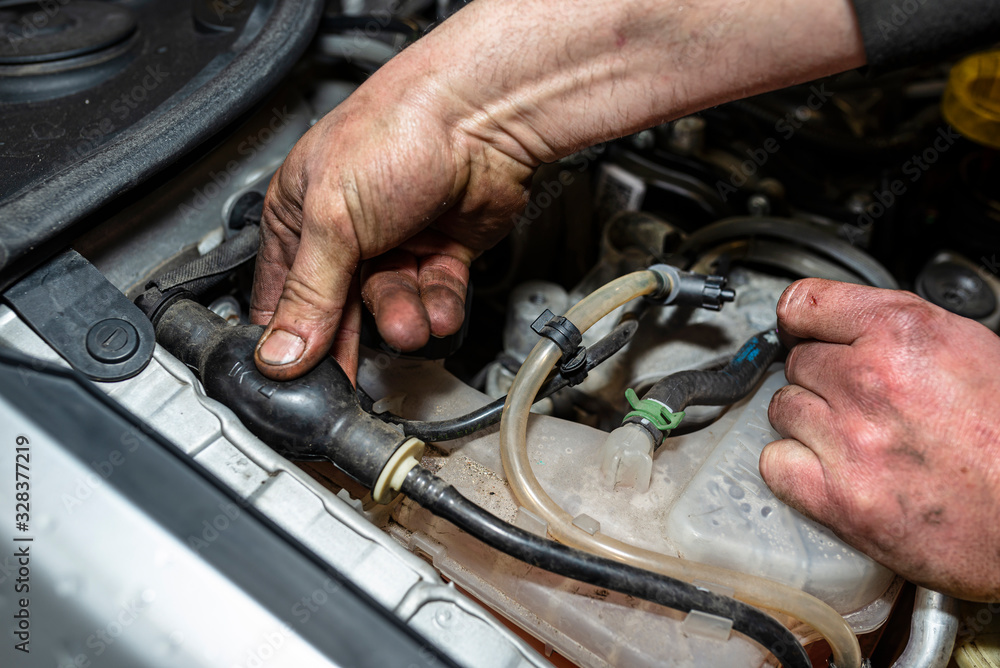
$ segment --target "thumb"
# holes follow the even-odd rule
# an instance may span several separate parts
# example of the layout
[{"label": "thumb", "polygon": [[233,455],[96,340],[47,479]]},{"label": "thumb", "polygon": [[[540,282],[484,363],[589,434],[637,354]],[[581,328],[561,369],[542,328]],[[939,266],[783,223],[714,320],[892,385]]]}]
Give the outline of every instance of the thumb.
[{"label": "thumb", "polygon": [[347,238],[336,225],[310,224],[305,220],[299,245],[292,264],[284,278],[283,286],[271,319],[255,351],[256,364],[264,375],[276,380],[288,380],[301,376],[320,362],[329,351],[342,320],[359,255],[356,238]]},{"label": "thumb", "polygon": [[822,523],[826,519],[822,517],[828,508],[825,475],[822,463],[815,452],[795,439],[784,439],[768,444],[761,453],[759,464],[761,475],[765,482],[779,500]]}]

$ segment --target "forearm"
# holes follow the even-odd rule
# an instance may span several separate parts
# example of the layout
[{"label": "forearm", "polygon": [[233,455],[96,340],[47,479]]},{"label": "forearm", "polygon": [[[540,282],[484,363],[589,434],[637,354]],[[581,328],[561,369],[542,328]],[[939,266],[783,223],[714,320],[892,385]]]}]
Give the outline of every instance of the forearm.
[{"label": "forearm", "polygon": [[374,79],[393,87],[402,84],[460,130],[527,164],[551,161],[586,146],[634,132],[711,105],[831,74],[864,64],[864,50],[855,17],[849,0],[706,0],[690,3],[668,0],[476,0],[387,65]]}]

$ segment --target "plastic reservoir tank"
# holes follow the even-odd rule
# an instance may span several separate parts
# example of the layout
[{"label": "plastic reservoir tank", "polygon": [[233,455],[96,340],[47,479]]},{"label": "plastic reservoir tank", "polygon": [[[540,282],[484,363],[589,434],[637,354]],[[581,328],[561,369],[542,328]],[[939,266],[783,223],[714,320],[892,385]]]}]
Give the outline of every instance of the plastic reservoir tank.
[{"label": "plastic reservoir tank", "polygon": [[752,398],[734,407],[714,425],[694,433],[666,440],[654,457],[652,481],[646,493],[625,489],[608,490],[600,475],[597,451],[582,445],[572,453],[552,447],[552,439],[529,437],[529,450],[536,453],[534,470],[546,489],[574,516],[585,515],[599,522],[605,533],[658,550],[747,573],[764,576],[804,590],[824,600],[842,614],[860,608],[879,596],[893,579],[891,572],[839,540],[831,531],[811,521],[778,500],[761,479],[757,462],[764,445],[779,438],[768,423],[767,410],[772,394],[787,382],[780,371],[772,372]]},{"label": "plastic reservoir tank", "polygon": [[[772,393],[786,383],[779,366],[774,368],[754,395],[729,409],[715,424],[690,434],[667,438],[654,456],[652,480],[647,492],[626,488],[609,489],[601,474],[601,451],[607,432],[545,416],[533,416],[528,429],[529,452],[536,475],[549,494],[573,516],[580,527],[660,551],[785,583],[813,594],[847,616],[857,632],[869,631],[883,623],[891,607],[883,596],[895,578],[891,572],[775,498],[759,476],[758,461],[762,448],[777,437],[766,418]],[[407,501],[396,510],[395,518],[407,531],[396,531],[410,547],[428,553],[447,576],[581,665],[760,665],[760,651],[734,634],[726,646],[685,631],[685,616],[658,613],[651,618],[649,607],[604,594],[567,595],[568,581],[537,572],[494,553]],[[503,479],[495,428],[485,435],[441,446],[455,448],[429,463],[464,494],[501,517],[538,532],[544,531],[514,500]],[[399,361],[389,373],[361,381],[386,394],[404,394],[403,414],[429,420],[461,413],[487,401],[437,365]],[[621,649],[622,638],[628,638],[627,650]]]}]

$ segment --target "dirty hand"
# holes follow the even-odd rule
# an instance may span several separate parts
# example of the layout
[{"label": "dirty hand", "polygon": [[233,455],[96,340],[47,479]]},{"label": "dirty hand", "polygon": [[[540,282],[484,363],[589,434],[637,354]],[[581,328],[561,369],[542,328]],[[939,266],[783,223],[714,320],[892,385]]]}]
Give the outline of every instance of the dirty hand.
[{"label": "dirty hand", "polygon": [[380,69],[348,99],[305,133],[271,181],[264,206],[251,312],[253,322],[268,325],[255,354],[260,371],[277,380],[301,376],[331,351],[353,381],[357,367],[361,301],[372,311],[384,341],[404,352],[424,346],[430,337],[455,333],[462,325],[469,264],[479,253],[495,244],[507,231],[527,200],[527,186],[539,159],[511,141],[503,130],[475,122],[476,109],[454,81],[457,71],[439,72],[437,60],[443,56],[433,43],[450,40],[444,25]]},{"label": "dirty hand", "polygon": [[[446,335],[460,328],[470,260],[500,239],[526,201],[526,185],[536,166],[602,141],[626,135],[707,106],[862,65],[865,53],[850,1],[710,0],[690,6],[658,0],[526,0],[476,0],[387,63],[301,139],[273,179],[265,200],[251,314],[253,322],[268,325],[255,354],[260,371],[273,379],[292,379],[308,371],[331,350],[352,379],[356,373],[361,297],[373,311],[382,338],[405,352],[419,347],[432,335]],[[819,36],[811,33],[818,23],[826,27]]]},{"label": "dirty hand", "polygon": [[768,411],[771,423],[784,439],[766,446],[759,465],[764,479],[779,498],[834,530],[845,540],[915,583],[963,598],[977,600],[1000,599],[1000,394],[1000,338],[982,325],[939,308],[911,294],[809,278],[792,284],[781,297],[777,309],[779,325],[786,335],[800,339],[787,358],[786,374],[790,384],[775,394]]},{"label": "dirty hand", "polygon": [[295,377],[313,367],[330,349],[353,380],[357,366],[361,297],[372,311],[385,342],[405,352],[425,345],[430,335],[443,336],[456,332],[462,324],[469,263],[506,234],[514,213],[524,206],[531,167],[450,126],[425,101],[395,94],[391,100],[379,94],[387,88],[365,87],[314,126],[297,144],[271,182],[265,202],[252,303],[252,321],[269,326],[256,351],[258,366],[276,380]]}]

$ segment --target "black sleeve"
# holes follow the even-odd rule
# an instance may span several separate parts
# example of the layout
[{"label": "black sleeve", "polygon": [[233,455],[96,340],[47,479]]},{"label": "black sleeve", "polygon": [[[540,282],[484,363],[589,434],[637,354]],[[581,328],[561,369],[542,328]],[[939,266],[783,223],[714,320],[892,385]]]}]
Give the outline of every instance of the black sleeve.
[{"label": "black sleeve", "polygon": [[869,67],[877,72],[905,66],[915,65],[985,47],[1000,41],[1000,0],[853,0],[864,42]]}]

